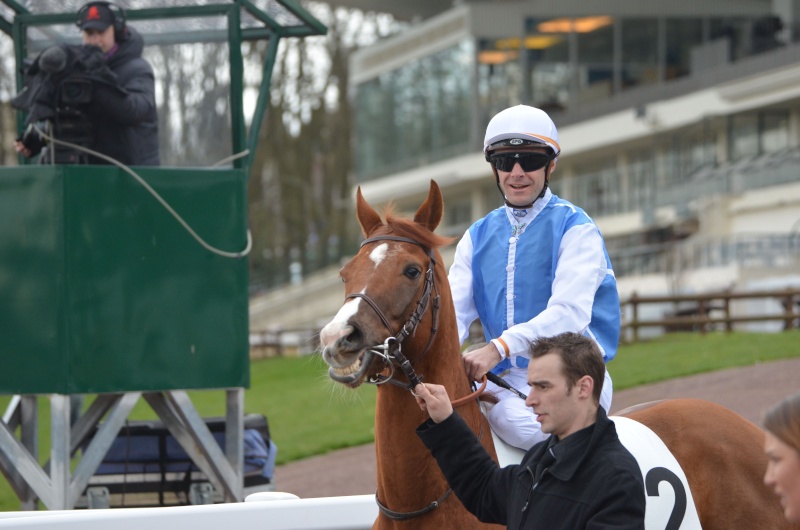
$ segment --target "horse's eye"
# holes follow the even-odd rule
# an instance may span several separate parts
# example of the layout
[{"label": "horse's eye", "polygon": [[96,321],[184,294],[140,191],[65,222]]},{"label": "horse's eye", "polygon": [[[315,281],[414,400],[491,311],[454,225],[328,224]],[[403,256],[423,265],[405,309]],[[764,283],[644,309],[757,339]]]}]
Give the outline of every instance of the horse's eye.
[{"label": "horse's eye", "polygon": [[411,279],[415,279],[419,277],[421,273],[421,270],[415,266],[408,266],[404,271],[404,275]]}]

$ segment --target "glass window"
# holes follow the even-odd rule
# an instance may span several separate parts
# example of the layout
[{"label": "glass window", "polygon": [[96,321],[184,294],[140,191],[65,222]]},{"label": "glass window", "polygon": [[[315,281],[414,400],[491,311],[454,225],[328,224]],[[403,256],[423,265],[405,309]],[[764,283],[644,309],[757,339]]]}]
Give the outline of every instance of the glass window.
[{"label": "glass window", "polygon": [[525,66],[527,79],[529,84],[527,97],[533,105],[548,112],[557,112],[567,108],[571,83],[572,69],[570,65],[569,40],[571,25],[563,26],[552,24],[552,20],[528,19],[525,46],[526,59]]},{"label": "glass window", "polygon": [[450,230],[456,230],[456,232],[463,232],[474,220],[472,210],[472,202],[469,196],[457,196],[449,198],[445,205],[445,226]]},{"label": "glass window", "polygon": [[776,110],[771,110],[762,112],[762,117],[761,148],[763,153],[770,153],[783,150],[789,147],[789,115],[788,111]]},{"label": "glass window", "polygon": [[755,156],[759,154],[758,114],[753,113],[748,113],[730,116],[729,120],[729,156],[732,161]]},{"label": "glass window", "polygon": [[560,111],[568,107],[573,97],[579,102],[585,102],[608,98],[614,90],[614,19],[609,16],[590,16],[578,18],[528,19],[525,44],[526,55],[525,66],[527,86],[526,96],[533,104],[550,112]]},{"label": "glass window", "polygon": [[702,20],[698,19],[681,19],[667,18],[666,23],[666,36],[665,79],[669,80],[689,75],[690,71],[691,53],[692,48],[702,44],[703,35]]},{"label": "glass window", "polygon": [[722,38],[728,39],[730,43],[730,61],[736,61],[747,56],[749,51],[749,24],[745,19],[737,18],[712,18],[710,21],[710,36],[711,40]]},{"label": "glass window", "polygon": [[789,115],[787,110],[765,110],[767,111],[745,113],[729,117],[730,143],[730,159],[734,161],[767,153],[771,153],[785,149],[789,147]]},{"label": "glass window", "polygon": [[355,142],[354,149],[356,174],[359,181],[371,180],[389,172],[410,168],[426,161],[432,154],[445,152],[451,154],[468,151],[470,141],[472,92],[470,82],[475,49],[470,39],[454,47],[408,64],[357,86],[355,98]]},{"label": "glass window", "polygon": [[600,216],[622,212],[622,190],[620,189],[616,158],[608,157],[589,165],[577,167],[573,188],[576,205],[582,208],[591,216]]},{"label": "glass window", "polygon": [[630,211],[647,208],[654,208],[655,203],[656,183],[656,173],[655,154],[653,149],[643,149],[628,154],[628,170],[629,178],[628,201],[623,210]]},{"label": "glass window", "polygon": [[750,50],[750,54],[756,54],[768,51],[786,45],[781,36],[781,33],[784,28],[783,23],[779,17],[771,15],[758,18],[752,21],[751,38],[752,38]]},{"label": "glass window", "polygon": [[646,19],[626,18],[621,21],[622,27],[622,63],[621,82],[623,88],[628,87],[658,82],[658,24],[656,19],[650,18]]},{"label": "glass window", "polygon": [[672,137],[672,148],[667,151],[667,155],[670,159],[670,170],[667,176],[670,184],[680,183],[688,179],[696,172],[705,167],[714,165],[715,161],[714,150],[714,137],[712,133],[706,130],[705,124],[702,123]]},{"label": "glass window", "polygon": [[477,65],[477,81],[481,112],[479,119],[481,123],[486,123],[498,112],[521,102],[520,98],[522,93],[520,65],[520,49],[521,43],[519,37],[508,37],[495,39],[482,39],[478,42]]},{"label": "glass window", "polygon": [[614,32],[613,19],[609,17],[591,17],[595,19],[593,24],[581,24],[588,19],[573,19],[577,38],[578,81],[579,85],[577,96],[578,103],[610,98],[614,88]]}]

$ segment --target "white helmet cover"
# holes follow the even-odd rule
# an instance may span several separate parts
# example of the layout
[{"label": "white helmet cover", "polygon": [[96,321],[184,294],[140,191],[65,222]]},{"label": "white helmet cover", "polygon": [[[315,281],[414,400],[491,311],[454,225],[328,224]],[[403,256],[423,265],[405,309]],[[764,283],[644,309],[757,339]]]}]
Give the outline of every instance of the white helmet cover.
[{"label": "white helmet cover", "polygon": [[543,111],[534,107],[523,105],[519,105],[505,109],[495,115],[490,121],[487,127],[484,142],[484,154],[488,155],[489,147],[499,141],[511,139],[520,139],[532,141],[548,146],[553,150],[556,157],[560,154],[560,150],[558,132],[551,118]]}]

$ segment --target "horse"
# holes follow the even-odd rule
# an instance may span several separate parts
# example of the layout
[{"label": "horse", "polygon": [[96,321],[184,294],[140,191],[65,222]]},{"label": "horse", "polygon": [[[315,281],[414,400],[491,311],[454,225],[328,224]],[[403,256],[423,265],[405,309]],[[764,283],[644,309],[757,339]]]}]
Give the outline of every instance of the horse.
[{"label": "horse", "polygon": [[[499,528],[479,522],[453,496],[434,459],[414,432],[427,418],[408,393],[422,379],[444,385],[461,414],[493,459],[498,460],[491,432],[477,399],[463,366],[453,304],[446,273],[438,248],[452,240],[433,233],[443,215],[443,199],[437,184],[432,180],[428,195],[411,220],[395,215],[389,207],[385,221],[365,200],[359,187],[356,196],[356,214],[365,237],[360,250],[339,272],[347,294],[338,314],[320,331],[321,351],[331,379],[353,389],[367,382],[378,385],[375,421],[378,517],[372,529],[424,528],[429,529],[454,528],[464,529]],[[767,464],[763,450],[764,434],[758,427],[729,410],[707,401],[675,399],[632,407],[619,414],[646,425],[662,439],[685,473],[703,530],[798,529],[785,521],[779,502],[761,481]],[[666,530],[680,529],[681,519],[673,514]],[[648,495],[658,495],[659,478],[647,486]]]},{"label": "horse", "polygon": [[[322,356],[330,366],[329,375],[334,380],[354,389],[366,381],[379,384],[376,400],[375,439],[377,470],[377,500],[380,510],[373,529],[381,530],[395,528],[455,528],[468,530],[501,527],[481,523],[455,498],[432,456],[415,434],[415,428],[426,420],[426,416],[410,397],[406,387],[422,379],[444,385],[451,397],[466,398],[458,410],[489,453],[497,459],[488,422],[475,399],[466,399],[474,392],[462,365],[454,311],[446,274],[438,248],[451,240],[432,233],[443,217],[443,201],[437,185],[432,185],[428,199],[418,209],[412,221],[387,214],[388,224],[383,223],[379,214],[366,203],[359,188],[357,195],[357,213],[365,238],[360,251],[340,271],[347,295],[344,304],[336,316],[320,333]],[[390,360],[390,355],[402,360],[397,368]],[[408,385],[394,384],[403,376],[407,377]],[[383,376],[388,369],[391,379]]]}]

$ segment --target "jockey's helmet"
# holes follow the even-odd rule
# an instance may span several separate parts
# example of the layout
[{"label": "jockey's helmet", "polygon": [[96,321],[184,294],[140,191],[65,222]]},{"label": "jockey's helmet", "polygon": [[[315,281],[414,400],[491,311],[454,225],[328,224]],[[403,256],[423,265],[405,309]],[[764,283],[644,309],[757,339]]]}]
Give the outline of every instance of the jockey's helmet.
[{"label": "jockey's helmet", "polygon": [[531,147],[544,145],[550,148],[554,159],[558,157],[561,150],[559,144],[558,132],[554,123],[547,113],[537,108],[524,105],[519,105],[505,109],[495,115],[490,121],[487,127],[484,142],[484,153],[487,158],[497,149],[507,150],[524,151]]}]

